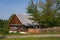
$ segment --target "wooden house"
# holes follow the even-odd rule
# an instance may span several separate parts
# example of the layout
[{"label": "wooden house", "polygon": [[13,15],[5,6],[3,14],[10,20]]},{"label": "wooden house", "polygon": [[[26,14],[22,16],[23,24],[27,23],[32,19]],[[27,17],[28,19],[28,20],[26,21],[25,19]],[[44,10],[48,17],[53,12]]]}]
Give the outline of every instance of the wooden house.
[{"label": "wooden house", "polygon": [[10,29],[10,32],[15,32],[13,31],[17,32],[15,31],[19,32],[23,32],[34,33],[39,33],[40,32],[40,28],[38,24],[39,23],[37,23],[29,18],[33,18],[31,16],[27,15],[15,14],[13,14],[10,19],[9,25]]}]

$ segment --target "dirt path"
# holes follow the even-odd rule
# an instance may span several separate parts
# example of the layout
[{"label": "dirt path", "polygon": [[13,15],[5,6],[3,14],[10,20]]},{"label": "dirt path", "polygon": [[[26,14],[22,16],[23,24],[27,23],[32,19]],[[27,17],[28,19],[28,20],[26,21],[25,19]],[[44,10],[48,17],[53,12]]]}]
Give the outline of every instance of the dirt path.
[{"label": "dirt path", "polygon": [[22,36],[6,36],[6,38],[23,38],[34,37],[52,37],[50,36],[56,37],[60,37],[60,35],[56,35],[50,34],[52,35],[34,35]]}]

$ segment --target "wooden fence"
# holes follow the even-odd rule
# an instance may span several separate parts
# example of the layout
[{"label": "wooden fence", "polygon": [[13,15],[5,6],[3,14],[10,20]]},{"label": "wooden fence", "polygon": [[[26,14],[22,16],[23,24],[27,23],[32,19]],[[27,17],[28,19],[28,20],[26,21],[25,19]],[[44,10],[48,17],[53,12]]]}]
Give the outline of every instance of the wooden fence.
[{"label": "wooden fence", "polygon": [[55,27],[51,28],[47,28],[41,29],[41,32],[60,32],[60,27]]}]

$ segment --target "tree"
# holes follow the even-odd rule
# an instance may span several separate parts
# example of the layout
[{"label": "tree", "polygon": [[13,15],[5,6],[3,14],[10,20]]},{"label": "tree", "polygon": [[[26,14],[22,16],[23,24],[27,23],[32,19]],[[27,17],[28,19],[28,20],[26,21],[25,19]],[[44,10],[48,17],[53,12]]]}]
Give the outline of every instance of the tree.
[{"label": "tree", "polygon": [[60,12],[60,0],[45,0],[45,2],[41,1],[37,3],[33,3],[35,2],[32,0],[31,0],[27,8],[27,12],[33,16],[33,18],[32,19],[39,23],[41,26],[41,24],[45,27],[49,27],[58,26],[58,23],[60,26],[60,18],[59,20],[60,16],[59,18],[58,13],[60,13],[59,10]]},{"label": "tree", "polygon": [[27,8],[27,12],[30,13],[31,17],[32,16],[34,17],[32,19],[36,21],[38,20],[36,19],[40,20],[38,19],[39,15],[37,14],[38,12],[37,6],[38,8],[37,4],[34,3],[33,0],[32,0],[29,2],[29,6]]},{"label": "tree", "polygon": [[0,19],[0,33],[3,34],[8,33],[8,31],[9,29],[7,20],[4,20]]}]

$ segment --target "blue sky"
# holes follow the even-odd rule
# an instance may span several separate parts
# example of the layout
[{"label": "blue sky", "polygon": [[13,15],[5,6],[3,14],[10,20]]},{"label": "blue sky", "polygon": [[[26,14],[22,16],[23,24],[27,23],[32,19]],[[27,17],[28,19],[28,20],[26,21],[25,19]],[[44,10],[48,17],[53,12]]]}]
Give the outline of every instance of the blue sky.
[{"label": "blue sky", "polygon": [[[16,14],[21,14],[26,13],[26,9],[28,5],[28,2],[31,0],[0,0],[0,19],[8,19],[11,15],[15,13]],[[40,0],[34,0],[36,2]]]}]

